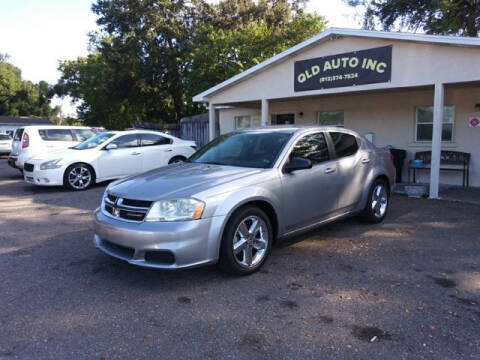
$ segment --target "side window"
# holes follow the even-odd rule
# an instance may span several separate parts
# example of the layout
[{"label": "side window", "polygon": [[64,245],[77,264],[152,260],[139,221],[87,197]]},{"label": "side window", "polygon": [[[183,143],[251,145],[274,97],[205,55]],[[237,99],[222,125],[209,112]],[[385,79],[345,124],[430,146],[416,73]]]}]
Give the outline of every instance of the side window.
[{"label": "side window", "polygon": [[356,153],[359,147],[357,142],[357,138],[354,136],[349,134],[336,132],[330,132],[330,135],[334,144],[335,150],[337,157],[346,157],[352,155]]},{"label": "side window", "polygon": [[73,136],[71,130],[67,129],[40,129],[42,130],[38,130],[40,137],[45,141],[74,141]]},{"label": "side window", "polygon": [[122,148],[132,148],[137,147],[139,146],[138,141],[137,134],[130,134],[128,135],[120,136],[120,137],[112,141],[111,144],[116,144],[119,149]]},{"label": "side window", "polygon": [[17,141],[21,141],[22,139],[22,137],[24,130],[23,128],[19,128],[15,131],[14,140]]},{"label": "side window", "polygon": [[314,164],[324,162],[329,160],[329,155],[327,143],[325,137],[323,133],[314,133],[316,134],[307,135],[299,140],[296,144],[290,155],[290,158],[297,157],[305,158],[310,160]]},{"label": "side window", "polygon": [[96,134],[93,131],[85,129],[74,129],[73,132],[74,132],[77,139],[77,141],[83,142],[84,141],[90,138]]},{"label": "side window", "polygon": [[172,140],[166,137],[159,135],[155,134],[151,134],[145,133],[147,134],[140,134],[141,144],[141,146],[153,146],[171,144]]}]

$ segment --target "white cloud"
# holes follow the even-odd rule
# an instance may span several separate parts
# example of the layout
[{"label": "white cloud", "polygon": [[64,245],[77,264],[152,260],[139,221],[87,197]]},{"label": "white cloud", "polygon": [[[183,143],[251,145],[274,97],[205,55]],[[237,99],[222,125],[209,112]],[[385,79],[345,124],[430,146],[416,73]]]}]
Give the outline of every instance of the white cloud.
[{"label": "white cloud", "polygon": [[321,15],[325,16],[328,21],[328,26],[333,27],[360,28],[360,15],[354,8],[347,5],[341,0],[310,0],[307,4],[306,10],[309,12],[316,12]]}]

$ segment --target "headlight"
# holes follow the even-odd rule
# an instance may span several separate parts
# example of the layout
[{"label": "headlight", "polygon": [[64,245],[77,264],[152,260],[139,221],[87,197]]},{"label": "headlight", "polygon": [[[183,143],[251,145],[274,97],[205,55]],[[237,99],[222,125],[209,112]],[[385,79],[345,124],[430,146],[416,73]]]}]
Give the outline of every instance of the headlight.
[{"label": "headlight", "polygon": [[174,221],[197,220],[201,218],[205,205],[202,201],[190,198],[186,199],[163,200],[154,203],[147,215],[144,221]]},{"label": "headlight", "polygon": [[40,165],[40,169],[43,170],[60,168],[61,166],[59,164],[62,159],[60,158],[61,159],[57,159],[45,162]]}]

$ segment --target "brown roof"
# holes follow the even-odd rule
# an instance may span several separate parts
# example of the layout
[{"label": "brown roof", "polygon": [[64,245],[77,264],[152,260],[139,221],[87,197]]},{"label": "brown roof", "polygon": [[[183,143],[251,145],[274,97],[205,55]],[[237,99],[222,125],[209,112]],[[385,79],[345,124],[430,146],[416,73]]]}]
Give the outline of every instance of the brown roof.
[{"label": "brown roof", "polygon": [[12,116],[0,116],[0,124],[9,124],[30,125],[54,125],[48,119],[40,117],[26,116],[18,116],[20,117]]}]

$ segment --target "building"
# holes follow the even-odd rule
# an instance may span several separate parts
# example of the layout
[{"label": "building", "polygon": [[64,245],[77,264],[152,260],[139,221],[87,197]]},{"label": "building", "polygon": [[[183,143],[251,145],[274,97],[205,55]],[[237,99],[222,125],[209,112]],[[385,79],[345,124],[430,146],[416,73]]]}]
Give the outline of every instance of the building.
[{"label": "building", "polygon": [[32,125],[53,125],[49,120],[44,118],[38,117],[28,117],[22,116],[18,117],[12,116],[0,116],[0,133],[7,133],[12,135],[15,130],[20,127]]},{"label": "building", "polygon": [[[195,96],[193,101],[208,103],[210,116],[210,138],[214,137],[214,124],[218,122],[221,133],[252,126],[275,124],[309,124],[314,123],[344,126],[366,135],[379,147],[390,145],[407,151],[407,161],[420,151],[432,151],[432,164],[430,172],[423,170],[421,181],[430,182],[430,196],[437,199],[439,182],[450,184],[462,184],[462,175],[439,171],[441,149],[470,153],[470,186],[480,186],[480,82],[480,39],[474,38],[331,28]],[[403,177],[408,176],[405,166]]]}]

